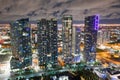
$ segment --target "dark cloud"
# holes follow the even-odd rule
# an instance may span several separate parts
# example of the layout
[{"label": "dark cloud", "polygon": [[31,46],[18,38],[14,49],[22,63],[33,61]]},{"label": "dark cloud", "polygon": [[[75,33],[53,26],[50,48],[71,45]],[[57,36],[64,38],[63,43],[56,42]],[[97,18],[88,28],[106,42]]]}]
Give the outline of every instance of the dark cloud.
[{"label": "dark cloud", "polygon": [[65,2],[65,3],[69,4],[73,2],[74,1],[76,0],[69,0]]},{"label": "dark cloud", "polygon": [[63,15],[68,13],[66,12],[70,11],[66,9],[62,11],[60,16],[62,16]]},{"label": "dark cloud", "polygon": [[16,6],[14,5],[8,5],[10,6],[6,6],[3,10],[4,13],[8,13],[14,11],[12,10],[16,8],[13,8]]},{"label": "dark cloud", "polygon": [[57,17],[60,11],[55,11],[51,14],[56,17]]},{"label": "dark cloud", "polygon": [[34,12],[36,11],[31,11],[31,12],[26,15],[29,16],[36,16],[38,15]]},{"label": "dark cloud", "polygon": [[[119,16],[120,16],[120,13],[118,12],[113,12],[115,13],[111,13],[105,16],[108,18],[115,17],[117,18]],[[119,18],[120,18],[120,17],[119,17]]]},{"label": "dark cloud", "polygon": [[60,2],[56,3],[53,7],[53,8],[60,7],[62,6],[63,2]]},{"label": "dark cloud", "polygon": [[120,8],[120,4],[116,5],[112,5],[111,8]]},{"label": "dark cloud", "polygon": [[90,10],[86,9],[85,9],[83,13],[84,14],[88,14],[88,11]]},{"label": "dark cloud", "polygon": [[107,24],[105,23],[111,23],[120,24],[119,20],[120,22],[120,18],[115,18],[113,19],[104,19],[100,20],[100,24],[101,23],[105,24],[103,23]]},{"label": "dark cloud", "polygon": [[0,11],[0,14],[2,14],[2,11]]},{"label": "dark cloud", "polygon": [[74,20],[83,20],[85,16],[93,15],[96,14],[100,14],[102,20],[103,19],[111,19],[120,18],[120,13],[119,15],[120,7],[120,0],[88,0],[0,0],[0,21],[14,20],[25,17],[29,17],[31,21],[32,20],[35,20],[40,19],[44,17],[55,17],[60,18],[61,16],[65,14],[69,14],[73,15]]}]

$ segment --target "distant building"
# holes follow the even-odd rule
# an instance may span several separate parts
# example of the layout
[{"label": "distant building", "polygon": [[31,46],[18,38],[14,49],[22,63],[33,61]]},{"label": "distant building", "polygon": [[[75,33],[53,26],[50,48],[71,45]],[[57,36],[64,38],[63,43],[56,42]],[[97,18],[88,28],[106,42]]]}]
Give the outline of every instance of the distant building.
[{"label": "distant building", "polygon": [[10,34],[10,25],[8,24],[0,24],[0,48],[10,48],[11,47]]},{"label": "distant building", "polygon": [[85,18],[85,26],[84,30],[85,34],[84,39],[84,45],[85,45],[84,49],[84,53],[85,61],[88,62],[95,61],[96,57],[96,52],[97,38],[97,33],[99,26],[99,17],[96,15],[92,15],[94,16],[89,16]]},{"label": "distant building", "polygon": [[32,59],[31,44],[31,30],[29,26],[30,26],[29,23],[29,19],[27,18],[25,19],[21,19],[11,23],[10,26],[11,24],[11,31],[10,29],[11,33],[11,38],[12,52],[13,58],[12,56],[11,63],[11,68],[13,69],[20,68],[24,68],[32,65]]},{"label": "distant building", "polygon": [[119,31],[118,29],[111,29],[110,32],[110,41],[113,42],[117,42],[118,38],[119,40],[119,34],[120,36]]},{"label": "distant building", "polygon": [[97,44],[100,45],[105,44],[110,42],[110,30],[104,29],[102,29],[98,31],[97,38]]},{"label": "distant building", "polygon": [[112,42],[117,42],[120,38],[120,24],[100,24],[100,29],[98,31],[98,38],[97,43],[98,45],[105,44]]},{"label": "distant building", "polygon": [[48,20],[44,19],[40,19],[42,20],[38,21],[38,41],[37,39],[38,43],[38,51],[39,59],[40,63],[39,64],[44,66],[45,65],[51,63],[56,63],[57,59],[57,54],[58,56],[57,52],[58,54],[57,49],[58,51],[57,42],[57,20],[55,19]]},{"label": "distant building", "polygon": [[[65,58],[67,58],[71,57],[72,51],[72,16],[70,15],[65,15],[64,17],[63,15],[62,22],[62,26],[63,24],[62,29],[62,42],[63,40],[62,52]],[[69,60],[68,59],[68,61],[69,61]]]}]

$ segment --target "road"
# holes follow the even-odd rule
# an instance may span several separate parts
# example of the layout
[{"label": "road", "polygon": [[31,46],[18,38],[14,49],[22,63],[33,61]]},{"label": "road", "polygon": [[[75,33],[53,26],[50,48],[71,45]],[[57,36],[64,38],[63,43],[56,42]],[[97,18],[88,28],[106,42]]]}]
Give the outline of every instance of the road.
[{"label": "road", "polygon": [[119,65],[120,65],[120,61],[114,60],[115,59],[111,58],[111,54],[108,52],[101,52],[97,53],[97,54],[96,58],[102,62],[105,63],[113,63]]}]

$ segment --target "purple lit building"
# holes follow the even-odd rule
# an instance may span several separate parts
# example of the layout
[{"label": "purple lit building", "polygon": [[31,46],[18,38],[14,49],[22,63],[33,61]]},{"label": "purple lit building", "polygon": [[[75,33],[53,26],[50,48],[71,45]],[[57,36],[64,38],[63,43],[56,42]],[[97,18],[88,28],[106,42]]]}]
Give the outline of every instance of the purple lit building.
[{"label": "purple lit building", "polygon": [[85,31],[84,41],[85,45],[84,50],[84,58],[86,62],[89,62],[97,60],[96,59],[96,52],[97,38],[97,34],[99,27],[99,16],[97,15],[92,15],[94,16],[89,16],[85,18],[85,24],[84,33]]}]

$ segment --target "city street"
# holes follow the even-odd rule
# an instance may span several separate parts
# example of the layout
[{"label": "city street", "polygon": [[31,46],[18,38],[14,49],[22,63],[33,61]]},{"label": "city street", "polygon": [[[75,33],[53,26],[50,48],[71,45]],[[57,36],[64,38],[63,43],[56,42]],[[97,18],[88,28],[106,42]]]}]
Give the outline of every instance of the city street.
[{"label": "city street", "polygon": [[117,65],[120,65],[120,61],[119,63],[120,58],[118,58],[118,61],[113,59],[112,57],[111,59],[111,54],[107,52],[101,52],[97,53],[97,54],[96,58],[102,62],[105,63],[113,63]]}]

